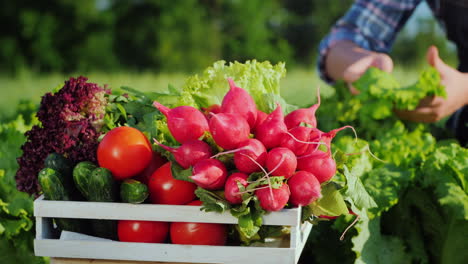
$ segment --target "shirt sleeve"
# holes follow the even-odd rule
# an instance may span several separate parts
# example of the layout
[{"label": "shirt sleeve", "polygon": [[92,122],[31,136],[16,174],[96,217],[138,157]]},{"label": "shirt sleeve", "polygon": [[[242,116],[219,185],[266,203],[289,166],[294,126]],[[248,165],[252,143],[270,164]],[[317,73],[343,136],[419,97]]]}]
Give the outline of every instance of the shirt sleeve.
[{"label": "shirt sleeve", "polygon": [[380,52],[387,53],[390,49],[395,39],[397,33],[406,22],[411,15],[415,8],[422,0],[357,0],[348,11],[332,28],[330,32],[319,44],[319,55],[317,65],[321,79],[327,82],[333,81],[327,74],[325,70],[325,59],[330,48],[339,41],[344,40],[348,40],[353,42],[364,49]]}]

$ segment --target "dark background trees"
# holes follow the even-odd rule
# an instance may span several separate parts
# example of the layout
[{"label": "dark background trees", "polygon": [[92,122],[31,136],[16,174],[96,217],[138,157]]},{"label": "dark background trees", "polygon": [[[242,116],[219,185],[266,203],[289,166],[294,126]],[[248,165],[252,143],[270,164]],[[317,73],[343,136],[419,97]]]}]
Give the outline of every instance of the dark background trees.
[{"label": "dark background trees", "polygon": [[[45,0],[41,1],[27,0],[8,1],[3,0],[0,9],[0,71],[10,73],[25,68],[40,72],[110,71],[122,70],[150,70],[160,72],[190,72],[202,69],[218,59],[243,61],[248,59],[269,60],[273,62],[286,61],[287,65],[314,67],[318,43],[338,18],[348,9],[353,0],[275,0],[271,1],[255,0],[185,0],[177,1],[155,0]],[[443,36],[433,27],[434,22],[421,23],[425,28],[415,35],[407,34],[398,41],[404,44],[396,47],[393,55],[407,63],[413,63],[423,57],[421,45],[433,43],[444,43]],[[415,45],[406,45],[416,39]]]}]

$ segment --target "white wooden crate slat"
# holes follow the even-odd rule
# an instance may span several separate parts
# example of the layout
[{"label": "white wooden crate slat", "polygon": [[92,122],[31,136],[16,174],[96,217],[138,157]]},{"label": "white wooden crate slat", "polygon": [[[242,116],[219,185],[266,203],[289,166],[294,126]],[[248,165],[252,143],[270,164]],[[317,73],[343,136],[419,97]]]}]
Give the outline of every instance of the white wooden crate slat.
[{"label": "white wooden crate slat", "polygon": [[[43,200],[41,196],[34,203],[34,216],[41,217],[72,218],[82,218],[103,219],[116,220],[120,219],[131,220],[164,221],[173,222],[190,220],[192,222],[237,224],[237,219],[228,212],[223,213],[207,212],[200,211],[200,206],[169,205],[141,204],[136,205],[127,203],[81,202],[73,201],[53,201]],[[262,222],[266,225],[286,225],[290,226],[297,225],[298,217],[298,208],[284,210],[279,213],[275,212],[265,215]]]},{"label": "white wooden crate slat", "polygon": [[148,261],[155,260],[165,262],[221,263],[241,263],[245,264],[254,263],[263,263],[262,260],[268,260],[268,263],[277,263],[281,264],[290,263],[294,263],[294,250],[289,248],[270,248],[248,247],[216,246],[198,246],[166,244],[136,243],[114,242],[76,241],[63,241],[51,239],[47,239],[39,241],[35,240],[35,249],[45,256],[56,257],[79,258],[125,260]]},{"label": "white wooden crate slat", "polygon": [[198,246],[167,244],[137,243],[127,243],[114,241],[70,240],[60,240],[53,236],[52,218],[70,218],[103,219],[115,220],[120,219],[175,222],[182,221],[213,223],[236,224],[238,220],[227,213],[222,214],[202,212],[198,206],[183,206],[143,204],[135,205],[123,203],[109,203],[62,201],[47,201],[40,197],[34,203],[34,213],[36,217],[36,238],[34,242],[35,255],[42,256],[70,258],[141,261],[152,261],[173,262],[245,264],[256,263],[273,263],[290,264],[297,263],[312,226],[309,222],[301,226],[300,219],[301,208],[283,210],[279,212],[270,213],[264,216],[264,225],[284,225],[291,226],[290,247],[277,247],[268,245],[264,247],[222,246]]}]

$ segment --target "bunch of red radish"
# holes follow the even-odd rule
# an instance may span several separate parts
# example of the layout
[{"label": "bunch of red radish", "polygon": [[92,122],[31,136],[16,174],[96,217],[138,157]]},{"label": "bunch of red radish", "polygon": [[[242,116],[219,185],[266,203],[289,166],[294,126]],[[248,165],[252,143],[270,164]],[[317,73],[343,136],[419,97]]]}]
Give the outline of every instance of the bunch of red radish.
[{"label": "bunch of red radish", "polygon": [[[331,141],[338,131],[346,127],[336,129],[326,133],[317,129],[316,111],[321,104],[318,96],[318,103],[308,108],[298,109],[284,116],[280,105],[271,113],[267,114],[257,109],[255,102],[248,92],[236,85],[232,79],[228,79],[231,88],[224,97],[221,106],[212,106],[206,115],[196,108],[189,106],[181,106],[170,109],[155,101],[153,105],[166,116],[169,130],[173,136],[182,145],[177,148],[172,148],[156,143],[173,154],[177,163],[185,169],[193,168],[191,178],[199,187],[209,190],[224,190],[225,199],[232,204],[242,203],[242,192],[238,189],[254,183],[248,180],[250,174],[263,171],[262,185],[249,189],[258,199],[262,208],[268,211],[277,211],[283,209],[288,202],[294,206],[306,206],[321,197],[321,184],[330,180],[336,172],[336,164],[331,154]],[[220,155],[232,153],[235,169],[228,170],[225,164],[217,159]],[[211,133],[213,140],[223,151],[215,154],[209,144],[202,140],[206,132]],[[284,176],[279,186],[273,187],[269,179],[273,176]],[[319,146],[325,146],[325,150]]]}]

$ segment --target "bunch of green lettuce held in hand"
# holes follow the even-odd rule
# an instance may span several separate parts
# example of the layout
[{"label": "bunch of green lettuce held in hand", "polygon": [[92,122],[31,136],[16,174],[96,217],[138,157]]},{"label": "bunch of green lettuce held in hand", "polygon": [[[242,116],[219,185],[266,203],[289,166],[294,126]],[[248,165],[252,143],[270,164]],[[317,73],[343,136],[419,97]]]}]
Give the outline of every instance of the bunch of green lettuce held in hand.
[{"label": "bunch of green lettuce held in hand", "polygon": [[369,68],[360,79],[353,83],[354,87],[359,90],[359,94],[355,97],[362,102],[361,115],[369,116],[375,119],[382,119],[387,118],[393,115],[393,109],[414,110],[418,105],[421,99],[428,96],[437,96],[446,97],[445,87],[440,84],[440,76],[435,68],[431,67],[423,71],[420,75],[418,81],[411,85],[407,86],[402,86],[398,80],[391,74],[375,68]]}]

